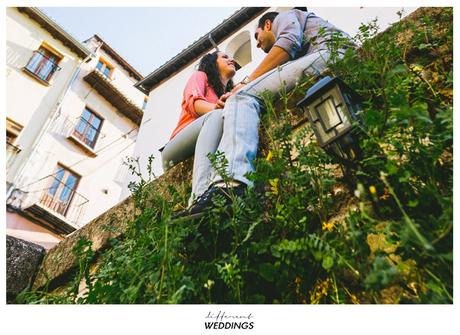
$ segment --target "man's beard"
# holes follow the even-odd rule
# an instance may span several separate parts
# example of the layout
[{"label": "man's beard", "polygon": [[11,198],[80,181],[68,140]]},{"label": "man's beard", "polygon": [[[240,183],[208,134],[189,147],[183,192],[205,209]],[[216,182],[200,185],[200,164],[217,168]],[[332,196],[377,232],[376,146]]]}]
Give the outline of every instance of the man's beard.
[{"label": "man's beard", "polygon": [[268,46],[263,49],[264,52],[268,54],[271,49],[272,49],[273,45],[269,46]]}]

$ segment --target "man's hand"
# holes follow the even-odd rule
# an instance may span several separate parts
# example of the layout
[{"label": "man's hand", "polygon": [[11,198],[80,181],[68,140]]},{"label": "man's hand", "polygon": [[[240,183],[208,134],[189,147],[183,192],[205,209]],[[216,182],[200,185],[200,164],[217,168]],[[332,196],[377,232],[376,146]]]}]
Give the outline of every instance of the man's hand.
[{"label": "man's hand", "polygon": [[289,54],[283,49],[277,46],[271,47],[271,49],[262,61],[252,73],[249,77],[252,81],[257,78],[269,71],[289,61]]},{"label": "man's hand", "polygon": [[[289,56],[287,52],[283,49],[275,46],[270,51],[255,70],[248,76],[249,82],[257,78],[276,67],[285,63],[289,60]],[[231,93],[235,93],[247,84],[240,82],[232,89]]]}]

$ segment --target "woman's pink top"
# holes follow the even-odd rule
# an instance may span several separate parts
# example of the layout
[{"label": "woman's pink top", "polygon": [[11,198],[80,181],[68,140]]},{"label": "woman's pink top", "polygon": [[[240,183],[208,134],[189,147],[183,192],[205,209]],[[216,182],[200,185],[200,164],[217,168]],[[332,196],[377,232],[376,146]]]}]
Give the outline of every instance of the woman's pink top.
[{"label": "woman's pink top", "polygon": [[197,100],[204,100],[211,103],[215,103],[219,100],[213,89],[209,86],[206,73],[201,71],[196,71],[188,81],[183,92],[182,109],[178,123],[170,138],[171,139],[179,132],[189,124],[201,116],[195,112],[194,102]]}]

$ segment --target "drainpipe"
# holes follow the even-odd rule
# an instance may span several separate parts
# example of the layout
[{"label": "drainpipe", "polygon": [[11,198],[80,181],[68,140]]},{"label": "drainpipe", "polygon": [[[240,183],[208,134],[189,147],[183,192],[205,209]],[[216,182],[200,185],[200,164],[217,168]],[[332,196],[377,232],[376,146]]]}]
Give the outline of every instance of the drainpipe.
[{"label": "drainpipe", "polygon": [[53,121],[60,115],[61,107],[63,101],[77,77],[81,69],[83,64],[88,62],[91,58],[95,57],[96,53],[103,44],[99,44],[96,49],[94,53],[89,54],[84,60],[80,62],[72,77],[61,94],[55,106],[55,110],[54,111],[47,120],[44,126],[37,137],[32,146],[32,149],[28,158],[22,165],[19,171],[13,180],[7,191],[6,196],[6,200],[10,197],[12,193],[23,176],[24,172],[37,153],[38,151],[38,147],[40,146],[45,135],[49,130],[53,124]]},{"label": "drainpipe", "polygon": [[218,46],[217,44],[212,37],[212,35],[210,32],[208,35],[208,39],[212,45],[216,50],[216,51],[220,51]]}]

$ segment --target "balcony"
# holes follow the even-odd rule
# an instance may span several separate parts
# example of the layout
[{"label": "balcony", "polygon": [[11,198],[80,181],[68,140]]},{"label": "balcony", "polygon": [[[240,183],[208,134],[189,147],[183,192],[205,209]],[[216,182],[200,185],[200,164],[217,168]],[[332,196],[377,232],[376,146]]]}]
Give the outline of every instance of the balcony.
[{"label": "balcony", "polygon": [[19,153],[22,149],[14,144],[7,141],[6,144],[6,154],[7,158],[11,156],[13,156]]},{"label": "balcony", "polygon": [[25,72],[32,76],[35,79],[44,84],[48,86],[52,77],[55,72],[60,70],[60,68],[51,57],[46,56],[42,51],[36,50],[33,54],[27,65],[23,68]]},{"label": "balcony", "polygon": [[21,190],[17,189],[13,191],[12,195],[7,199],[7,209],[10,211],[16,211],[27,218],[46,227],[57,234],[66,235],[71,233],[82,226],[82,220],[89,200],[84,197],[58,179],[54,176],[49,176],[25,187]]},{"label": "balcony", "polygon": [[120,91],[113,83],[113,81],[108,78],[102,73],[97,69],[95,69],[92,71],[83,78],[88,83],[101,95],[110,103],[120,112],[131,120],[139,126],[142,120],[143,113],[142,109],[135,104]]},{"label": "balcony", "polygon": [[7,141],[6,144],[6,169],[8,170],[12,165],[16,159],[18,154],[21,152],[21,148]]}]

